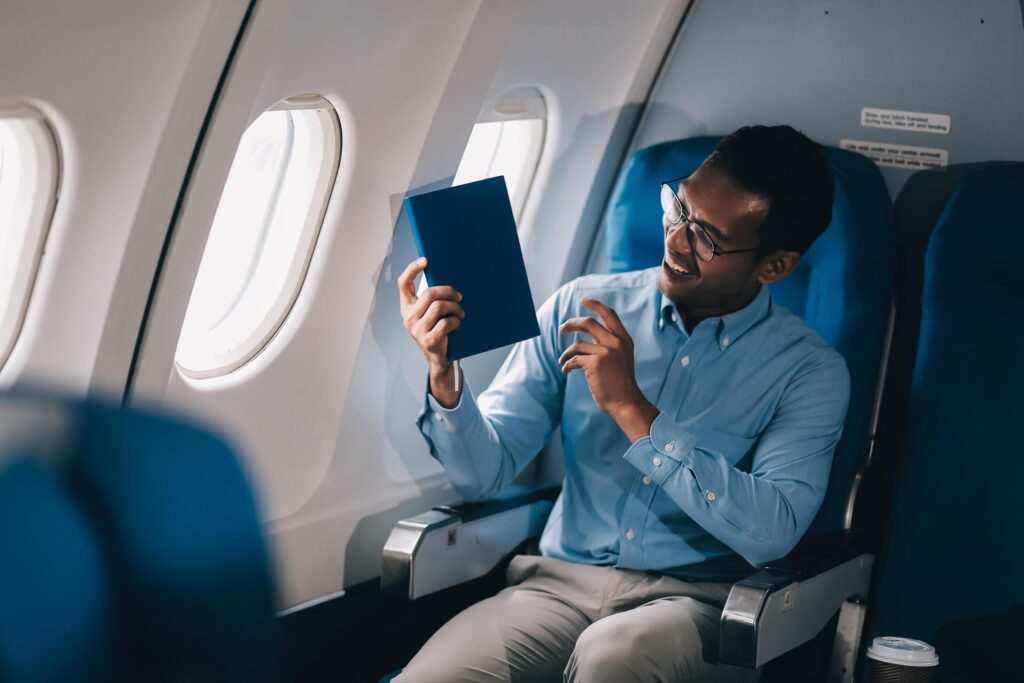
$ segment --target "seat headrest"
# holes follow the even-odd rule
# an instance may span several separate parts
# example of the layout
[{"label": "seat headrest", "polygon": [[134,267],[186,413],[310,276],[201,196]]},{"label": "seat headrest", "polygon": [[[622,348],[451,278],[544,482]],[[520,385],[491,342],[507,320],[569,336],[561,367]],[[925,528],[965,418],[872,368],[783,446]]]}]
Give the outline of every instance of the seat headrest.
[{"label": "seat headrest", "polygon": [[934,305],[942,306],[944,302],[969,302],[972,307],[1003,299],[1009,295],[1024,295],[1024,221],[1019,203],[1024,187],[1024,164],[1014,163],[978,171],[961,182],[950,199],[936,226],[927,252],[928,272],[925,286],[931,293]]},{"label": "seat headrest", "polygon": [[624,272],[654,266],[661,262],[663,250],[662,212],[660,206],[660,183],[694,172],[711,153],[720,138],[716,136],[705,136],[661,143],[639,150],[630,158],[615,187],[605,226],[608,273]]}]

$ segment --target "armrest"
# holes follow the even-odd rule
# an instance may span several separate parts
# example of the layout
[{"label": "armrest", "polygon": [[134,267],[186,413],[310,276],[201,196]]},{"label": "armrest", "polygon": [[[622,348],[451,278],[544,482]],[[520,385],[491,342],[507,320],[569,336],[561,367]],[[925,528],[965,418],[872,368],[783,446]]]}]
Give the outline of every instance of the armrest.
[{"label": "armrest", "polygon": [[847,600],[855,597],[867,598],[874,558],[846,532],[841,533],[806,538],[788,557],[769,563],[759,572],[734,584],[722,613],[720,628],[719,658],[723,663],[750,668],[757,668],[815,637]]},{"label": "armrest", "polygon": [[485,575],[517,546],[527,539],[539,536],[560,490],[559,486],[546,483],[509,486],[499,497],[488,501],[468,503],[460,502],[438,506],[422,514],[399,521],[393,529],[383,549],[382,560],[381,591],[413,600],[435,592]]}]

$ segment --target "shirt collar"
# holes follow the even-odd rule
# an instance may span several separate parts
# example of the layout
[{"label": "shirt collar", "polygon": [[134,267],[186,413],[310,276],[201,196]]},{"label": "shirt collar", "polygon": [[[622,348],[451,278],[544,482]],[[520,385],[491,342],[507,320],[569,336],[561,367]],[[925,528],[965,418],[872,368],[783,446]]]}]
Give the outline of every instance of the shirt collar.
[{"label": "shirt collar", "polygon": [[[706,319],[701,324],[712,324],[716,326],[716,336],[720,349],[724,350],[738,339],[748,330],[768,315],[771,305],[772,299],[767,287],[761,287],[760,291],[751,303],[741,309],[725,315]],[[674,304],[658,289],[658,317],[657,321],[658,329],[664,329],[665,323],[674,324],[686,334]]]}]

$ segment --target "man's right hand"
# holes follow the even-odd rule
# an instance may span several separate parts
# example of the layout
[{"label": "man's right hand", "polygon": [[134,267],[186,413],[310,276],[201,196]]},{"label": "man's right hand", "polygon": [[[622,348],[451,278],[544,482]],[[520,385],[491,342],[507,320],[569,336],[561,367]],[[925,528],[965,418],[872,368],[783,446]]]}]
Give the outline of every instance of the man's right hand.
[{"label": "man's right hand", "polygon": [[420,258],[410,263],[397,280],[399,291],[401,313],[405,327],[423,353],[428,363],[430,382],[429,391],[439,403],[447,408],[455,407],[459,403],[460,392],[455,392],[453,363],[447,359],[449,333],[458,329],[465,314],[459,302],[462,297],[452,286],[436,286],[427,288],[417,298],[414,279],[428,267],[426,258]]}]

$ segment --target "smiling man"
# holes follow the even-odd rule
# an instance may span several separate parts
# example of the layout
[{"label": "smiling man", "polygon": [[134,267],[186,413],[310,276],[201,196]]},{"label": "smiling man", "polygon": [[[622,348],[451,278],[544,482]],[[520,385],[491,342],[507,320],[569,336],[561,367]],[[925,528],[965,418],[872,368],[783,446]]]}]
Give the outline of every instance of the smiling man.
[{"label": "smiling man", "polygon": [[831,171],[818,146],[789,126],[753,126],[729,134],[693,175],[661,185],[665,255],[660,267],[625,274],[584,276],[562,287],[538,310],[541,336],[516,345],[490,387],[475,400],[469,388],[455,391],[452,364],[446,360],[447,335],[462,322],[461,295],[449,287],[430,287],[417,298],[413,283],[426,261],[412,263],[399,278],[404,323],[428,360],[429,386],[419,427],[458,491],[469,500],[492,497],[527,465],[557,428],[561,426],[566,470],[564,487],[542,534],[540,556],[516,556],[508,568],[508,588],[457,615],[430,639],[397,680],[402,682],[513,681],[754,681],[756,673],[716,664],[719,618],[732,581],[789,552],[809,526],[825,494],[833,451],[840,435],[849,396],[849,377],[842,358],[795,316],[774,303],[766,286],[789,276],[830,219],[833,194]]}]

